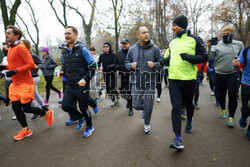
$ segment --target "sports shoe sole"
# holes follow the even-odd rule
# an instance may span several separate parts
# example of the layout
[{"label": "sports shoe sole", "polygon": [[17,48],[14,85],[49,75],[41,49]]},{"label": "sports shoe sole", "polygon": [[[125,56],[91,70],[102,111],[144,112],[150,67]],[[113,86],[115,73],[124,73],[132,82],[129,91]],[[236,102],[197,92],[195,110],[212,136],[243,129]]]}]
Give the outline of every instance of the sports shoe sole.
[{"label": "sports shoe sole", "polygon": [[30,133],[29,135],[23,136],[25,137],[18,139],[16,139],[12,138],[16,141],[19,141],[23,139],[32,135],[33,134],[33,130],[32,133]]},{"label": "sports shoe sole", "polygon": [[72,121],[74,122],[70,124],[66,123],[67,127],[68,125],[72,125],[78,122],[77,119],[76,121]]}]

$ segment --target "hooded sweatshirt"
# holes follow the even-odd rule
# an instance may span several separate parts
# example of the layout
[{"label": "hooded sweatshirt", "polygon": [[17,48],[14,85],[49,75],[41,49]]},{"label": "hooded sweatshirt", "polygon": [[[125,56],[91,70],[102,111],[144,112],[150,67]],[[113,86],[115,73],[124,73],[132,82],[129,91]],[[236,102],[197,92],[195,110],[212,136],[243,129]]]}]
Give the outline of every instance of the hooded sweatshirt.
[{"label": "hooded sweatshirt", "polygon": [[[150,85],[153,90],[155,89],[156,76],[156,72],[161,69],[160,61],[162,57],[160,51],[160,50],[153,42],[149,40],[147,44],[144,46],[140,46],[139,42],[138,42],[131,47],[129,49],[125,62],[126,68],[130,71],[134,71],[131,67],[133,62],[137,62],[137,69],[133,72],[131,72],[131,83],[135,83],[137,88],[138,87],[144,87]],[[149,67],[147,62],[150,61],[154,62],[155,67],[151,68]]]},{"label": "hooded sweatshirt", "polygon": [[104,53],[100,55],[98,63],[98,68],[102,67],[101,66],[102,64],[103,68],[103,72],[109,72],[113,71],[115,60],[116,56],[112,51],[112,47],[110,43],[109,42],[105,42],[104,45],[108,45],[110,49],[111,50],[107,53]]}]

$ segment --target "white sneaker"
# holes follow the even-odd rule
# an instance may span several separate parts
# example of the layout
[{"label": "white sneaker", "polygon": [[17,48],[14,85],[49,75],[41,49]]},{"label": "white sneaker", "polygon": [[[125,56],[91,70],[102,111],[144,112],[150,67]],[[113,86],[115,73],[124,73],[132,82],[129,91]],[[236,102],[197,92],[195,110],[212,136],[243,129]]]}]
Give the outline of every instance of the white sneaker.
[{"label": "white sneaker", "polygon": [[13,115],[12,120],[16,120],[17,119],[15,115],[14,117]]},{"label": "white sneaker", "polygon": [[150,125],[145,125],[144,123],[144,133],[147,134],[151,132],[151,128]]},{"label": "white sneaker", "polygon": [[111,105],[111,107],[115,107],[116,106],[116,102],[114,100]]},{"label": "white sneaker", "polygon": [[156,101],[159,103],[161,102],[159,101],[161,101],[159,97],[158,96]]},{"label": "white sneaker", "polygon": [[214,96],[214,92],[212,90],[211,92],[211,96]]}]

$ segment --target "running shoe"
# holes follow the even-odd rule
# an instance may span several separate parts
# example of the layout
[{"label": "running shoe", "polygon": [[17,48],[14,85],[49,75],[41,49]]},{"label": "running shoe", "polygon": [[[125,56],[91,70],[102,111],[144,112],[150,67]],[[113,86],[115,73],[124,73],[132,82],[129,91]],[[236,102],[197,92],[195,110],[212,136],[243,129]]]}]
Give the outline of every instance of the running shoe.
[{"label": "running shoe", "polygon": [[242,117],[241,118],[239,121],[239,124],[241,128],[245,128],[247,125],[247,120]]},{"label": "running shoe", "polygon": [[33,114],[33,116],[31,118],[32,121],[34,121],[38,119],[39,118],[41,117],[37,114]]},{"label": "running shoe", "polygon": [[66,120],[66,125],[71,125],[78,122],[78,120],[68,120],[67,122]]},{"label": "running shoe", "polygon": [[12,116],[12,120],[16,120],[17,119],[16,116]]},{"label": "running shoe", "polygon": [[219,102],[216,100],[215,104],[214,102],[215,106],[218,106],[216,107],[220,106]]},{"label": "running shoe", "polygon": [[49,110],[47,115],[45,115],[45,119],[47,120],[47,125],[50,126],[54,121],[53,114],[53,110],[49,109],[51,110]]},{"label": "running shoe", "polygon": [[149,134],[151,132],[151,128],[150,125],[148,125],[144,124],[144,132],[145,134]]},{"label": "running shoe", "polygon": [[159,103],[160,103],[161,99],[160,101],[160,96],[159,98],[158,96],[156,101]]},{"label": "running shoe", "polygon": [[214,92],[212,90],[211,92],[211,96],[214,96]]},{"label": "running shoe", "polygon": [[94,129],[93,125],[91,128],[87,127],[86,126],[85,130],[83,134],[83,137],[88,137],[93,133]]},{"label": "running shoe", "polygon": [[24,130],[19,131],[17,135],[12,138],[16,141],[22,140],[25,136],[26,137],[31,136],[33,133],[30,129],[26,130],[28,131]]},{"label": "running shoe", "polygon": [[93,109],[94,113],[97,114],[99,110],[97,106],[94,108]]},{"label": "running shoe", "polygon": [[45,100],[44,103],[46,105],[48,105],[48,100]]},{"label": "running shoe", "polygon": [[229,117],[228,120],[228,127],[229,127],[233,128],[234,126],[234,118],[233,117]]},{"label": "running shoe", "polygon": [[116,106],[116,102],[114,101],[112,101],[111,107],[115,107]]},{"label": "running shoe", "polygon": [[186,119],[186,117],[184,109],[182,109],[181,114],[181,119],[184,120]]},{"label": "running shoe", "polygon": [[250,141],[250,124],[249,124],[246,135],[247,135],[247,136]]},{"label": "running shoe", "polygon": [[143,109],[140,115],[141,119],[144,119],[145,111]]},{"label": "running shoe", "polygon": [[79,121],[76,127],[76,130],[80,130],[83,126],[85,118],[84,117],[81,119],[79,119]]},{"label": "running shoe", "polygon": [[178,150],[180,150],[184,149],[184,146],[182,141],[180,140],[182,139],[177,138],[176,137],[170,145],[169,148],[174,148]]},{"label": "running shoe", "polygon": [[221,110],[221,118],[226,119],[227,118],[226,114],[226,110]]},{"label": "running shoe", "polygon": [[128,116],[133,116],[134,114],[132,107],[131,109],[130,107],[129,111]]},{"label": "running shoe", "polygon": [[191,133],[192,131],[192,126],[193,128],[192,121],[193,120],[188,120],[186,121],[185,130],[186,133]]}]

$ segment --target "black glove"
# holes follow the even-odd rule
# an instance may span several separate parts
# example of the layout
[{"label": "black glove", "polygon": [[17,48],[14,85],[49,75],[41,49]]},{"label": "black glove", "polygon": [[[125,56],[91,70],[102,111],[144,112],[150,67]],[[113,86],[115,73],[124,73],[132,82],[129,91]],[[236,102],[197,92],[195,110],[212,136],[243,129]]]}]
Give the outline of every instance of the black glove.
[{"label": "black glove", "polygon": [[192,55],[186,54],[188,53],[181,53],[180,55],[182,59],[183,60],[190,61],[192,59]]},{"label": "black glove", "polygon": [[2,71],[6,69],[6,66],[2,65],[0,65],[0,71]]},{"label": "black glove", "polygon": [[9,71],[5,74],[7,75],[5,76],[10,77],[16,74],[18,72],[15,68],[15,70]]}]

